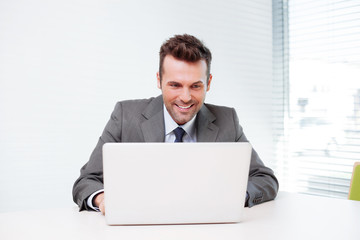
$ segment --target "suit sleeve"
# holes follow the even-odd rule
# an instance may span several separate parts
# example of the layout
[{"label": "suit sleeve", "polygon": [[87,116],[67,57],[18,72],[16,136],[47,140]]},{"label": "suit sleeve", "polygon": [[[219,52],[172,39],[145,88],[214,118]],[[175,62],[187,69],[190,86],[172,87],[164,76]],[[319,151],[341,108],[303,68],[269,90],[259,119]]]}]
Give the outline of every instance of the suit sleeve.
[{"label": "suit sleeve", "polygon": [[[274,173],[270,168],[266,167],[254,149],[252,149],[252,153],[251,158],[248,183],[247,189],[248,197],[245,206],[251,207],[258,204],[275,199],[278,191],[279,185]],[[239,142],[248,142],[248,141],[239,122],[237,115],[233,108],[233,115],[236,131],[236,141]]]},{"label": "suit sleeve", "polygon": [[103,185],[103,169],[102,148],[105,142],[121,142],[121,135],[122,107],[120,102],[115,107],[110,119],[107,124],[95,148],[92,153],[88,162],[81,168],[80,172],[80,176],[75,182],[73,188],[73,199],[75,203],[80,207],[80,211],[85,210],[94,210],[89,208],[86,202],[88,197],[93,193],[104,188]]}]

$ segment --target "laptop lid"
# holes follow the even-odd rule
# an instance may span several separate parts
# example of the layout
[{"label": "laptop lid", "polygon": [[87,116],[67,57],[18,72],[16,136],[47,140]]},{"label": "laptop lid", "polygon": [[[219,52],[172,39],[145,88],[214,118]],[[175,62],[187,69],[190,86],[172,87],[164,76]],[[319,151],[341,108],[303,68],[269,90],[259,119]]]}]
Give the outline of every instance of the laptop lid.
[{"label": "laptop lid", "polygon": [[106,143],[103,147],[103,156],[106,220],[109,225],[158,224],[214,223],[235,222],[240,222],[245,200],[252,146],[248,143]]}]

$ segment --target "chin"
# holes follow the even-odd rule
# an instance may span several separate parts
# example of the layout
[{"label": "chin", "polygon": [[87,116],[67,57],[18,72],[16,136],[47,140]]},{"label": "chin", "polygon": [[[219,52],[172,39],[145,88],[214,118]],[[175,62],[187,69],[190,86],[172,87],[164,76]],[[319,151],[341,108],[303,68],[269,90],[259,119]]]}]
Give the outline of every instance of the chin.
[{"label": "chin", "polygon": [[179,121],[175,121],[180,125],[183,125],[190,121],[192,118],[189,118],[185,119],[180,119]]},{"label": "chin", "polygon": [[176,120],[175,122],[179,125],[183,125],[188,121],[184,120]]}]

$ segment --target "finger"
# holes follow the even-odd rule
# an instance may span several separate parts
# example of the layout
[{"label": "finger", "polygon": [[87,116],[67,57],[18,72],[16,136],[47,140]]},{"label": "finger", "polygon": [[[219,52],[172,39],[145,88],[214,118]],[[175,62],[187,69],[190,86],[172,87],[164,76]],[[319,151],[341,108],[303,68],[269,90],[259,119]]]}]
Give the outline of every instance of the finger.
[{"label": "finger", "polygon": [[101,201],[101,202],[99,206],[100,210],[103,215],[105,215],[105,206],[104,201]]}]

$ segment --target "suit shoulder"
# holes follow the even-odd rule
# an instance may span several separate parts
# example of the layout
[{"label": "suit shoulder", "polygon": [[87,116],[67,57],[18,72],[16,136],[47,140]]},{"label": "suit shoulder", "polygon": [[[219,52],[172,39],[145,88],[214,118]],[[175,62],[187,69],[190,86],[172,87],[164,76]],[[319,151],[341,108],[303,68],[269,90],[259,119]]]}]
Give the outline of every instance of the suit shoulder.
[{"label": "suit shoulder", "polygon": [[215,117],[217,122],[221,122],[221,123],[225,122],[229,122],[229,121],[233,122],[234,120],[237,121],[238,117],[236,112],[234,108],[230,107],[217,105],[211,104],[204,104],[208,111]]},{"label": "suit shoulder", "polygon": [[230,107],[217,105],[205,103],[204,105],[214,114],[225,113],[230,113],[235,111],[234,108]]},{"label": "suit shoulder", "polygon": [[130,112],[135,110],[140,111],[146,108],[150,103],[156,99],[155,97],[150,97],[152,98],[143,99],[139,99],[125,100],[117,102],[115,107],[115,111],[120,109],[123,111],[130,111]]},{"label": "suit shoulder", "polygon": [[143,99],[137,99],[125,100],[117,102],[117,105],[130,106],[128,107],[135,106],[147,105],[156,98],[152,97],[151,98]]}]

